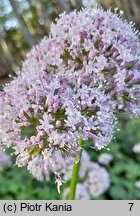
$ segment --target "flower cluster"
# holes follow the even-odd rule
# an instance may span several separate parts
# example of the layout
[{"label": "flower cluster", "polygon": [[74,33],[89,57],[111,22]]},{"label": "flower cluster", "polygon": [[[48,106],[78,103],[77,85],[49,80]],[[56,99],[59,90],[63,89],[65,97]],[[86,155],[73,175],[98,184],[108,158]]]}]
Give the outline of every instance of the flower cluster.
[{"label": "flower cluster", "polygon": [[2,148],[12,147],[17,157],[16,162],[18,166],[27,166],[28,170],[40,179],[44,176],[40,168],[43,164],[45,171],[51,168],[54,173],[57,160],[55,153],[61,154],[66,161],[68,157],[76,157],[82,149],[80,144],[90,140],[94,149],[100,149],[107,145],[111,140],[113,135],[113,128],[117,112],[122,111],[132,116],[138,116],[140,112],[140,107],[139,74],[140,64],[139,60],[140,54],[140,45],[137,31],[130,24],[120,19],[119,15],[97,8],[93,9],[87,8],[79,12],[73,12],[68,15],[62,14],[55,24],[51,25],[51,31],[49,37],[45,37],[40,44],[33,48],[29,53],[23,65],[20,75],[13,80],[0,94],[0,139]]},{"label": "flower cluster", "polygon": [[8,155],[4,152],[1,150],[0,151],[0,170],[4,167],[2,166],[7,166],[11,164],[11,160],[9,155]]},{"label": "flower cluster", "polygon": [[[79,180],[83,183],[78,183],[76,191],[76,199],[89,199],[92,197],[96,197],[100,195],[106,191],[109,187],[110,186],[110,182],[109,175],[105,168],[102,167],[98,164],[91,161],[89,157],[87,152],[83,151],[83,154],[81,158],[81,164],[79,174]],[[64,174],[64,179],[66,180],[70,180],[71,178],[71,170],[69,167],[69,172],[67,169]],[[63,198],[66,199],[69,192],[69,188],[66,188],[63,193]]]},{"label": "flower cluster", "polygon": [[139,180],[134,183],[136,184],[134,184],[137,189],[140,189],[140,180]]},{"label": "flower cluster", "polygon": [[139,154],[140,152],[140,143],[136,144],[135,144],[133,148],[133,152],[137,154]]},{"label": "flower cluster", "polygon": [[109,163],[113,160],[113,156],[111,154],[105,153],[101,153],[103,154],[100,154],[98,158],[98,162],[101,164],[106,165],[111,164]]},{"label": "flower cluster", "polygon": [[[75,196],[75,200],[90,200],[90,196],[86,188],[83,184],[79,183],[78,182],[76,189]],[[63,193],[63,199],[66,200],[68,196],[70,189],[68,188],[66,188]]]}]

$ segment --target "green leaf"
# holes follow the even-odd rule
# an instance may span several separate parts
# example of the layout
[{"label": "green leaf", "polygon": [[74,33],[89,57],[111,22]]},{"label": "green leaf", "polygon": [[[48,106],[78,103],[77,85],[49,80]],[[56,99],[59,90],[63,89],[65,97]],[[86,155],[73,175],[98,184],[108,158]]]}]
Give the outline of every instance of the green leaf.
[{"label": "green leaf", "polygon": [[124,188],[119,185],[113,185],[110,190],[109,193],[113,199],[119,199],[124,200],[122,199],[127,199],[127,192]]}]

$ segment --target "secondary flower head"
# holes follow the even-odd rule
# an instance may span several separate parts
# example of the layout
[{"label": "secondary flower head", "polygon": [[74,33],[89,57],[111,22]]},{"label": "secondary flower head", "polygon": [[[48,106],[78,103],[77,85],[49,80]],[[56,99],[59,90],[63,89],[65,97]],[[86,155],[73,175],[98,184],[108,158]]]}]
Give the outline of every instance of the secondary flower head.
[{"label": "secondary flower head", "polygon": [[138,189],[140,189],[140,180],[139,180],[135,182],[135,187]]},{"label": "secondary flower head", "polygon": [[79,12],[73,12],[68,15],[62,14],[55,24],[51,25],[51,31],[49,37],[45,37],[40,44],[32,49],[24,63],[20,75],[11,82],[0,94],[0,139],[3,147],[12,147],[17,157],[16,162],[18,166],[26,166],[30,172],[36,175],[38,179],[42,179],[42,173],[39,168],[43,165],[46,170],[51,169],[54,173],[57,160],[55,152],[62,155],[65,160],[69,156],[74,158],[78,156],[85,141],[90,141],[91,145],[96,149],[100,149],[106,146],[111,141],[113,134],[113,127],[118,111],[123,111],[130,115],[138,116],[140,112],[139,70],[140,66],[139,58],[140,56],[140,45],[137,33],[127,21],[122,21],[118,15],[98,8],[92,9],[86,8]]},{"label": "secondary flower head", "polygon": [[11,160],[9,155],[7,155],[4,151],[0,150],[0,170],[5,166],[7,166],[11,164]]},{"label": "secondary flower head", "polygon": [[98,158],[98,162],[101,164],[107,165],[113,160],[113,156],[111,154],[105,153],[101,153],[103,154],[100,154]]},{"label": "secondary flower head", "polygon": [[84,184],[87,188],[90,194],[94,197],[96,197],[103,193],[109,188],[110,184],[110,180],[109,175],[105,168],[102,167],[95,163],[91,163],[89,167],[89,171],[86,179]]},{"label": "secondary flower head", "polygon": [[[90,200],[90,196],[88,192],[86,187],[83,185],[79,183],[78,183],[76,188],[75,199],[78,200]],[[67,199],[70,189],[68,188],[66,188],[63,193],[63,199]]]},{"label": "secondary flower head", "polygon": [[133,152],[137,154],[139,154],[140,152],[140,142],[139,144],[135,144],[133,148]]}]

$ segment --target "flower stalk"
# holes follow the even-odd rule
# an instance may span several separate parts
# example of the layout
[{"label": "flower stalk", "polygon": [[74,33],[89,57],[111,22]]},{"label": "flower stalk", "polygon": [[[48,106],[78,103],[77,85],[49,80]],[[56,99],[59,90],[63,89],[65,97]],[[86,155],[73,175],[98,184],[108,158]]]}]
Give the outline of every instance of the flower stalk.
[{"label": "flower stalk", "polygon": [[[70,191],[68,196],[68,200],[74,200],[75,198],[76,188],[78,180],[78,176],[80,167],[80,163],[82,154],[82,150],[81,150],[79,155],[78,156],[78,160],[76,157],[72,172],[72,176],[70,186]],[[80,137],[78,141],[81,147],[83,147],[84,143],[83,139],[81,138]]]},{"label": "flower stalk", "polygon": [[78,163],[76,160],[73,167],[71,182],[70,185],[70,190],[68,198],[68,200],[74,200],[75,198],[76,188],[78,180],[78,177],[80,165],[80,160],[82,152],[81,150],[79,161],[78,159]]}]

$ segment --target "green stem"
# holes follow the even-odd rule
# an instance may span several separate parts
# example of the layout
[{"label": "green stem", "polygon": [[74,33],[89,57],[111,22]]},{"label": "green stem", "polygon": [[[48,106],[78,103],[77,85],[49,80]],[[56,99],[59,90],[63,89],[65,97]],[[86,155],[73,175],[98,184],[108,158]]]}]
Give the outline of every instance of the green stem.
[{"label": "green stem", "polygon": [[82,150],[79,157],[79,161],[77,163],[77,158],[74,164],[74,165],[72,173],[72,177],[70,185],[70,191],[68,196],[68,200],[74,200],[75,198],[76,187],[77,185],[78,180],[78,176],[80,165],[80,160],[82,152]]}]

